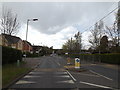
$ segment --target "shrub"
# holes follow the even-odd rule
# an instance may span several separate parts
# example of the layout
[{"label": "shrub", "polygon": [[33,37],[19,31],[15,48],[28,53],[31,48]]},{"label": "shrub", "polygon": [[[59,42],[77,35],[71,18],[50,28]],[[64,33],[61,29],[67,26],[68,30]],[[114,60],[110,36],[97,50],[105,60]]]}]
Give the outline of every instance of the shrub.
[{"label": "shrub", "polygon": [[8,47],[2,46],[2,64],[7,64],[17,62],[17,60],[20,60],[21,62],[22,58],[22,52],[19,50]]},{"label": "shrub", "polygon": [[82,60],[84,60],[92,62],[100,62],[98,61],[105,63],[115,64],[119,64],[120,66],[120,53],[111,53],[107,54],[78,54],[80,55],[76,54],[72,54],[69,56],[73,58],[78,57]]},{"label": "shrub", "polygon": [[109,54],[83,54],[80,56],[83,61],[84,58],[84,60],[97,62],[101,61],[101,62],[115,64],[120,64],[120,53],[116,54],[116,53],[111,54],[113,53]]}]

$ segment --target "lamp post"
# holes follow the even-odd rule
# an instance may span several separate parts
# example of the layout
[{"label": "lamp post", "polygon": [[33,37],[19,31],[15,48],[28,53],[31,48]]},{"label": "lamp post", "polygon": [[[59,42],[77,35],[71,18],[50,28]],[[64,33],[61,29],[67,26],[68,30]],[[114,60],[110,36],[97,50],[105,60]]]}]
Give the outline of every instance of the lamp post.
[{"label": "lamp post", "polygon": [[38,21],[38,19],[27,19],[27,26],[26,37],[26,41],[27,41],[28,29],[29,20],[30,21]]},{"label": "lamp post", "polygon": [[[28,31],[28,27],[29,21],[38,21],[38,19],[27,19],[27,25],[26,36],[26,43],[27,41]],[[25,59],[26,57],[26,50],[25,52]],[[25,46],[26,46],[26,45],[25,44]]]}]

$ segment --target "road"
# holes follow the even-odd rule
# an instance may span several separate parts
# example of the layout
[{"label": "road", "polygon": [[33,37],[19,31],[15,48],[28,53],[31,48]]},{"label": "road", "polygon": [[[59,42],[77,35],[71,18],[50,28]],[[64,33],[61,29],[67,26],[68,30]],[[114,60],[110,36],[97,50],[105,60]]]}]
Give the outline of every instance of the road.
[{"label": "road", "polygon": [[37,67],[26,75],[12,85],[10,88],[18,89],[19,88],[23,89],[24,88],[29,88],[38,89],[42,88],[42,89],[46,88],[51,89],[49,88],[53,88],[57,89],[58,88],[62,90],[75,90],[87,88],[94,89],[92,88],[98,89],[96,88],[103,89],[116,89],[118,88],[117,75],[117,70],[112,69],[105,67],[103,67],[99,65],[93,64],[83,63],[82,67],[86,69],[86,71],[80,72],[68,70],[67,70],[63,67],[66,66],[66,59],[62,57],[58,56],[46,56],[39,58],[40,60]]}]

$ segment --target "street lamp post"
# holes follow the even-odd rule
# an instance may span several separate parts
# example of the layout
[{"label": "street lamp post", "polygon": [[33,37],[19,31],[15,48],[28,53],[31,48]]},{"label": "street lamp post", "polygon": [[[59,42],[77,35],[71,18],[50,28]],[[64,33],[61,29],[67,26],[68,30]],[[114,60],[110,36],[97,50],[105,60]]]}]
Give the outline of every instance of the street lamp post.
[{"label": "street lamp post", "polygon": [[38,19],[27,19],[27,25],[26,36],[26,40],[27,42],[28,31],[28,27],[29,21],[38,21]]},{"label": "street lamp post", "polygon": [[[26,40],[27,42],[28,31],[28,27],[29,21],[38,21],[38,19],[27,19],[27,25],[26,36]],[[26,57],[26,52],[28,51],[25,51],[25,59]],[[25,46],[26,46],[26,45],[25,44]]]}]

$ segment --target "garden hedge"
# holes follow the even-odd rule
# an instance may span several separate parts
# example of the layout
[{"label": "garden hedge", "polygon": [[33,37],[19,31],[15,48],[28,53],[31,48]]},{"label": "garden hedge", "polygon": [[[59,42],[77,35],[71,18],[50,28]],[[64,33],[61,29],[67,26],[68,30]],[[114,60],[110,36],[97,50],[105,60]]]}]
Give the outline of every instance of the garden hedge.
[{"label": "garden hedge", "polygon": [[74,54],[68,55],[73,58],[78,57],[82,60],[85,60],[91,62],[100,62],[114,64],[119,64],[120,66],[120,53],[111,53],[107,54]]},{"label": "garden hedge", "polygon": [[2,46],[2,63],[3,65],[6,64],[17,62],[17,60],[20,60],[21,62],[22,58],[22,52],[19,50],[8,47],[6,47]]}]

